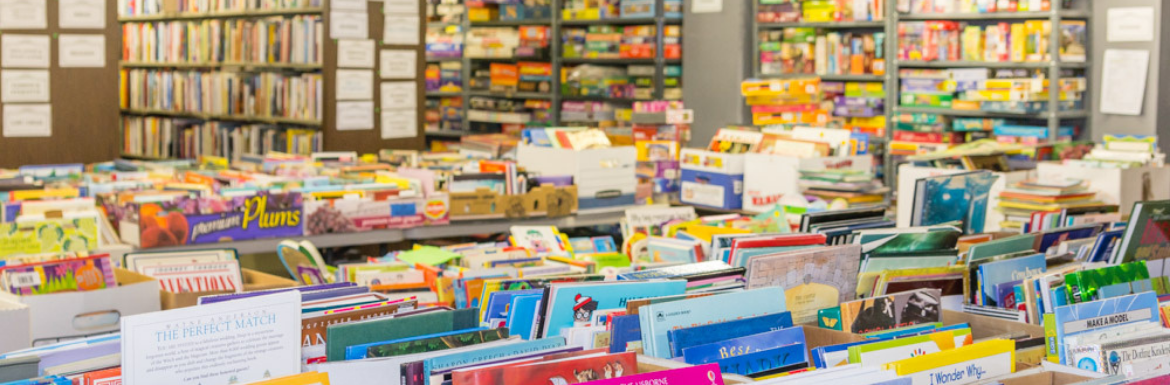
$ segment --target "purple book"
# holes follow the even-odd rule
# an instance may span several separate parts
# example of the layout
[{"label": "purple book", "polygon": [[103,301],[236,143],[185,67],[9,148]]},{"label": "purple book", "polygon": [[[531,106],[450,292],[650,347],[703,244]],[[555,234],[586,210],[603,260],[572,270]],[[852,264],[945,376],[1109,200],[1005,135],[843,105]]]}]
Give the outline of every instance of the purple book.
[{"label": "purple book", "polygon": [[359,286],[351,282],[341,282],[328,284],[269,290],[199,297],[199,304],[203,305],[259,296],[295,290],[302,292],[302,301],[308,301],[364,293],[369,292],[369,287]]}]

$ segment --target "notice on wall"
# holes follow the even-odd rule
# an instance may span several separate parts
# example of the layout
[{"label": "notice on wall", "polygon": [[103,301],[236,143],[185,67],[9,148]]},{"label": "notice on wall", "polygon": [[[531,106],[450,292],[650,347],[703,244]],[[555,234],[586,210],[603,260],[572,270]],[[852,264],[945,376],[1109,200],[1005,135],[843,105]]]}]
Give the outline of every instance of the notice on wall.
[{"label": "notice on wall", "polygon": [[58,55],[59,66],[63,68],[98,68],[105,67],[106,61],[106,48],[104,35],[61,34],[58,39],[58,46],[59,50]]},{"label": "notice on wall", "polygon": [[417,62],[418,58],[417,51],[413,50],[382,50],[380,54],[380,77],[383,79],[412,79],[418,77],[417,70]]},{"label": "notice on wall", "polygon": [[336,100],[372,100],[374,93],[374,78],[372,70],[337,70],[336,77]]},{"label": "notice on wall", "polygon": [[2,70],[0,74],[0,102],[7,103],[22,102],[45,103],[50,102],[50,75],[48,70]]},{"label": "notice on wall", "polygon": [[330,12],[330,37],[336,39],[365,39],[369,38],[369,21],[367,13],[364,11],[336,10]]},{"label": "notice on wall", "polygon": [[50,39],[49,35],[34,35],[4,34],[0,37],[0,67],[7,68],[49,68],[51,59]]},{"label": "notice on wall", "polygon": [[52,108],[50,104],[5,104],[3,108],[2,132],[4,137],[50,137],[52,130]]},{"label": "notice on wall", "polygon": [[417,0],[383,0],[383,13],[388,14],[411,15],[418,16],[420,9],[419,4]]},{"label": "notice on wall", "polygon": [[361,68],[374,69],[376,60],[375,53],[375,44],[374,40],[368,39],[343,39],[338,40],[337,61],[338,68]]},{"label": "notice on wall", "polygon": [[417,110],[384,110],[381,114],[381,139],[413,138],[418,136],[418,127]]},{"label": "notice on wall", "polygon": [[383,82],[381,85],[381,108],[385,110],[390,109],[406,109],[413,110],[417,108],[417,83],[413,81],[398,81],[396,82]]},{"label": "notice on wall", "polygon": [[248,383],[300,373],[301,292],[291,291],[188,308],[130,316],[122,319],[122,366],[123,382],[129,385],[144,384],[170,384],[179,385]]},{"label": "notice on wall", "polygon": [[1100,112],[1108,114],[1137,116],[1141,115],[1144,102],[1150,57],[1150,50],[1133,50],[1107,49],[1103,55],[1102,84]]},{"label": "notice on wall", "polygon": [[384,29],[383,44],[394,45],[416,45],[420,44],[421,35],[420,24],[420,18],[416,15],[385,14],[383,29]]},{"label": "notice on wall", "polygon": [[31,30],[38,29],[42,30],[47,28],[47,0],[0,0],[0,29],[27,29]]},{"label": "notice on wall", "polygon": [[1106,22],[1107,28],[1107,42],[1145,42],[1152,41],[1154,36],[1154,7],[1120,7],[1108,9]]},{"label": "notice on wall", "polygon": [[359,130],[371,130],[375,128],[374,115],[374,101],[356,101],[354,102],[338,102],[336,105],[336,129],[340,131]]},{"label": "notice on wall", "polygon": [[691,13],[719,13],[723,11],[723,0],[693,0],[691,7]]},{"label": "notice on wall", "polygon": [[106,25],[106,9],[105,0],[59,0],[58,13],[59,11],[59,27],[63,29],[104,29]]}]

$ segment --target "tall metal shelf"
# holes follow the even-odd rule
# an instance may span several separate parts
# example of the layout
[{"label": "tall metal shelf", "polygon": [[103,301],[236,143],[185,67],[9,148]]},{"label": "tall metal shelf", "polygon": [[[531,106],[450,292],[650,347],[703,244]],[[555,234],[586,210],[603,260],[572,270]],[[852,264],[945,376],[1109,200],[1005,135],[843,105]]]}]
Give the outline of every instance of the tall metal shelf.
[{"label": "tall metal shelf", "polygon": [[[1086,78],[1091,65],[1088,61],[1082,62],[1065,62],[1060,58],[1061,20],[1086,20],[1086,28],[1092,28],[1088,0],[1075,0],[1070,9],[1060,9],[1060,2],[1053,2],[1050,11],[980,13],[899,14],[895,0],[886,2],[885,19],[876,21],[805,22],[784,22],[764,23],[758,22],[759,0],[751,0],[752,41],[752,77],[760,79],[817,76],[829,81],[866,82],[883,82],[885,91],[886,131],[883,163],[887,186],[895,183],[896,166],[889,152],[888,144],[892,139],[897,114],[901,112],[912,113],[929,113],[953,116],[976,117],[991,117],[1042,120],[1046,121],[1050,138],[1055,138],[1061,123],[1067,120],[1084,120],[1082,136],[1087,134],[1091,98],[1084,97],[1082,110],[1061,111],[1059,107],[1061,71],[1067,69],[1084,70]],[[900,80],[898,74],[901,68],[949,68],[1030,69],[1046,70],[1046,78],[1049,82],[1048,111],[1034,114],[925,108],[899,107]],[[923,61],[905,61],[898,58],[899,44],[897,31],[899,23],[909,21],[939,21],[988,22],[1023,20],[1046,20],[1051,24],[1048,51],[1049,60],[1038,62]],[[765,75],[761,73],[760,50],[760,32],[793,27],[807,27],[838,30],[882,30],[886,35],[884,48],[886,68],[885,75]]]},{"label": "tall metal shelf", "polygon": [[[640,64],[655,66],[654,87],[653,97],[645,100],[662,100],[665,95],[665,70],[667,65],[681,65],[681,59],[665,59],[664,54],[664,41],[663,32],[666,26],[682,24],[682,17],[665,17],[665,0],[656,0],[655,17],[617,18],[594,20],[565,20],[561,11],[564,0],[552,0],[550,6],[552,10],[552,18],[509,21],[468,22],[465,12],[462,22],[432,22],[427,24],[428,29],[450,26],[459,26],[461,34],[465,37],[471,28],[494,27],[513,27],[537,25],[550,27],[549,57],[548,61],[552,67],[551,89],[549,93],[518,92],[502,93],[469,89],[472,63],[483,61],[546,61],[542,59],[486,58],[469,58],[465,53],[458,58],[427,58],[426,63],[461,62],[462,90],[455,92],[426,92],[426,98],[463,97],[463,131],[429,131],[425,134],[429,140],[444,139],[456,139],[462,135],[471,133],[468,117],[471,97],[487,97],[507,99],[533,99],[551,101],[552,124],[561,124],[561,102],[567,100],[598,101],[629,104],[642,99],[595,96],[562,95],[561,72],[565,65],[593,64],[602,66]],[[638,59],[611,59],[563,58],[562,33],[564,28],[586,27],[596,25],[628,26],[633,25],[655,25],[658,32],[655,42],[656,58]]]}]

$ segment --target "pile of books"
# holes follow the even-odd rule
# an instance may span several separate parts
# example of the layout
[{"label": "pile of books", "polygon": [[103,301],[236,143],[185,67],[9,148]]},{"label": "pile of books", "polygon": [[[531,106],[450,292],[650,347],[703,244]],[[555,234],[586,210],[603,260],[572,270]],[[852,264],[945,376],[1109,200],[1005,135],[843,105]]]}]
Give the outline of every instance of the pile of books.
[{"label": "pile of books", "polygon": [[1096,193],[1090,190],[1087,182],[1082,180],[1071,180],[1047,182],[1029,180],[1013,184],[1004,189],[999,195],[1000,200],[997,209],[1005,215],[1006,219],[1001,225],[1004,229],[1017,230],[1025,233],[1090,223],[1118,221],[1121,219],[1117,205],[1106,205],[1096,199]]},{"label": "pile of books", "polygon": [[473,91],[489,91],[495,93],[508,94],[518,92],[526,92],[547,93],[551,92],[551,84],[552,68],[550,63],[538,62],[497,63],[493,62],[473,67],[468,88]]},{"label": "pile of books", "polygon": [[840,199],[848,203],[848,207],[862,207],[883,204],[889,189],[885,187],[881,181],[875,179],[873,172],[860,170],[819,170],[813,171],[801,170],[800,183],[803,189],[803,194],[814,196],[822,200],[829,202]]},{"label": "pile of books", "polygon": [[633,107],[632,116],[631,138],[638,151],[637,175],[639,182],[639,191],[649,190],[649,193],[638,194],[640,198],[649,198],[655,196],[665,198],[654,201],[670,201],[665,196],[680,192],[680,175],[679,152],[681,148],[691,137],[690,124],[693,120],[693,111],[686,109],[682,102],[662,101],[660,102],[636,102]]},{"label": "pile of books", "polygon": [[751,107],[753,120],[753,124],[758,126],[775,125],[806,125],[821,126],[829,122],[829,111],[822,108],[819,104],[822,99],[821,82],[819,78],[812,77],[803,79],[779,80],[749,80],[742,83],[742,93],[746,100],[746,104]]},{"label": "pile of books", "polygon": [[273,125],[247,124],[187,119],[140,116],[123,116],[122,121],[122,130],[125,135],[122,154],[152,158],[196,159],[202,156],[216,156],[238,161],[248,154],[282,153],[307,156],[323,150],[321,130],[311,128],[300,129]]},{"label": "pile of books", "polygon": [[[567,74],[566,81],[561,84],[562,95],[571,96],[611,98],[624,99],[650,99],[654,91],[654,78],[656,71],[655,66],[637,65],[630,65],[625,67],[607,66],[581,65],[573,67],[567,67]],[[668,69],[668,75],[676,80],[682,75],[674,72],[672,75]],[[675,72],[681,71],[681,66],[667,66],[667,68],[673,68]]]},{"label": "pile of books", "polygon": [[1113,168],[1129,168],[1146,166],[1161,167],[1165,162],[1165,156],[1157,145],[1157,137],[1145,135],[1105,135],[1101,144],[1095,146],[1081,161],[1069,162],[1073,164],[1085,164],[1098,167]]},{"label": "pile of books", "polygon": [[465,36],[463,52],[465,57],[472,58],[509,58],[535,60],[543,59],[547,60],[550,34],[550,26],[522,26],[517,28],[475,28],[469,29]]},{"label": "pile of books", "polygon": [[[1045,74],[1026,70],[994,69],[902,69],[898,71],[902,86],[900,105],[908,107],[938,108],[1021,113],[1036,113],[1049,111],[1048,80],[1044,80]],[[1067,72],[1059,82],[1059,111],[1080,109],[1087,83],[1084,77]],[[1042,91],[1037,91],[1032,87],[1039,78],[1044,81]],[[1045,131],[1033,135],[1045,140],[1049,134]],[[1062,128],[1058,137],[1073,136],[1063,132],[1073,128]],[[1024,136],[1019,134],[1004,134],[1016,136]]]},{"label": "pile of books", "polygon": [[136,63],[179,63],[240,65],[287,64],[322,64],[324,24],[320,15],[299,15],[285,18],[259,19],[210,19],[195,23],[187,21],[163,21],[122,24],[123,47],[121,60]]},{"label": "pile of books", "polygon": [[195,114],[224,115],[265,118],[284,118],[318,122],[323,119],[323,107],[319,102],[324,91],[322,74],[309,73],[297,75],[290,75],[278,73],[249,73],[138,69],[122,69],[121,74],[121,106],[126,109]]}]

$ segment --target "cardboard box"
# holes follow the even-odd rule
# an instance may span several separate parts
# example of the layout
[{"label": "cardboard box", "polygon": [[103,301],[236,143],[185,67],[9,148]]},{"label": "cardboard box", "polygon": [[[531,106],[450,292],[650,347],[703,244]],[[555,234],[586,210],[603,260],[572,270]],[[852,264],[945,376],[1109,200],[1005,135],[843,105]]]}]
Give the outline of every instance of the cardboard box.
[{"label": "cardboard box", "polygon": [[5,292],[0,294],[0,299],[28,306],[30,325],[29,341],[25,341],[25,347],[51,344],[64,340],[120,331],[120,321],[122,317],[156,311],[160,310],[159,283],[152,278],[123,269],[115,268],[115,275],[119,286],[100,290],[79,292],[70,292],[28,296],[18,296]]},{"label": "cardboard box", "polygon": [[[967,172],[967,170],[945,169],[915,166],[911,164],[903,164],[898,167],[897,180],[897,202],[906,202],[897,206],[897,228],[910,227],[915,189],[917,179],[945,175],[949,175]],[[1000,176],[991,189],[985,223],[984,232],[994,232],[1002,230],[1000,224],[1006,217],[996,209],[1000,200],[999,195],[1008,185],[1035,178],[1036,172],[1031,170],[1002,173],[994,173]],[[1170,184],[1170,177],[1165,181]]]},{"label": "cardboard box", "polygon": [[30,311],[28,306],[17,302],[0,299],[0,325],[4,325],[4,332],[0,334],[0,354],[22,349],[29,347],[30,335]]},{"label": "cardboard box", "polygon": [[[361,196],[353,198],[306,200],[304,204],[304,235],[371,231],[380,229],[409,228],[431,225],[444,225],[448,223],[448,197],[443,194],[428,194],[426,198],[420,197],[405,198],[395,197]],[[349,221],[344,228],[333,228],[321,227],[325,223],[334,223],[329,221],[317,222],[317,216],[326,216],[335,214],[345,218]]]},{"label": "cardboard box", "polygon": [[578,192],[578,209],[583,210],[613,207],[629,206],[634,205],[637,181],[636,174],[636,162],[637,150],[633,147],[620,147],[578,150],[521,145],[517,147],[518,164],[528,170],[550,176],[572,176]]},{"label": "cardboard box", "polygon": [[800,158],[785,156],[752,153],[746,155],[744,183],[743,210],[751,212],[764,212],[772,209],[784,195],[802,194],[799,182],[800,170],[815,171],[830,169],[873,170],[873,157],[868,155],[839,157]]},{"label": "cardboard box", "polygon": [[1012,334],[1020,332],[1025,332],[1031,337],[1044,337],[1044,328],[1038,325],[1029,324],[1004,320],[995,318],[948,310],[943,310],[943,325],[951,325],[965,323],[971,325],[973,340],[978,340]]},{"label": "cardboard box", "polygon": [[[247,292],[286,288],[292,288],[298,286],[297,282],[290,279],[269,274],[254,270],[243,268],[241,271],[243,282],[243,291]],[[160,300],[162,310],[168,310],[180,308],[197,306],[199,297],[215,295],[230,294],[230,291],[218,291],[175,293],[166,292],[159,290]]]},{"label": "cardboard box", "polygon": [[684,149],[680,152],[681,186],[681,195],[680,199],[683,203],[729,210],[737,210],[743,208],[744,175],[746,154],[736,154],[720,153],[697,149]]},{"label": "cardboard box", "polygon": [[1039,180],[1044,181],[1074,178],[1088,181],[1090,190],[1097,193],[1096,199],[1109,204],[1118,204],[1123,217],[1129,215],[1135,202],[1150,200],[1163,200],[1170,199],[1170,167],[1143,167],[1128,169],[1117,169],[1086,167],[1049,162],[1038,163],[1037,170]]},{"label": "cardboard box", "polygon": [[999,383],[1005,385],[1068,385],[1075,384],[1090,380],[1091,378],[1079,376],[1073,374],[1058,372],[1041,372],[1028,375],[1017,377],[1002,379],[998,380]]},{"label": "cardboard box", "polygon": [[[287,193],[261,193],[246,197],[224,198],[202,198],[180,197],[170,201],[138,204],[130,202],[124,206],[106,204],[107,212],[116,213],[111,219],[119,227],[119,234],[125,243],[143,248],[161,247],[271,238],[291,238],[303,235],[304,211],[301,193]],[[214,203],[207,199],[218,199]]]},{"label": "cardboard box", "polygon": [[534,189],[525,194],[513,195],[501,195],[487,188],[479,188],[476,192],[468,193],[450,193],[451,203],[450,217],[451,221],[515,218],[550,217],[563,217],[576,213],[578,206],[577,186],[557,187],[549,185],[545,185]]}]

